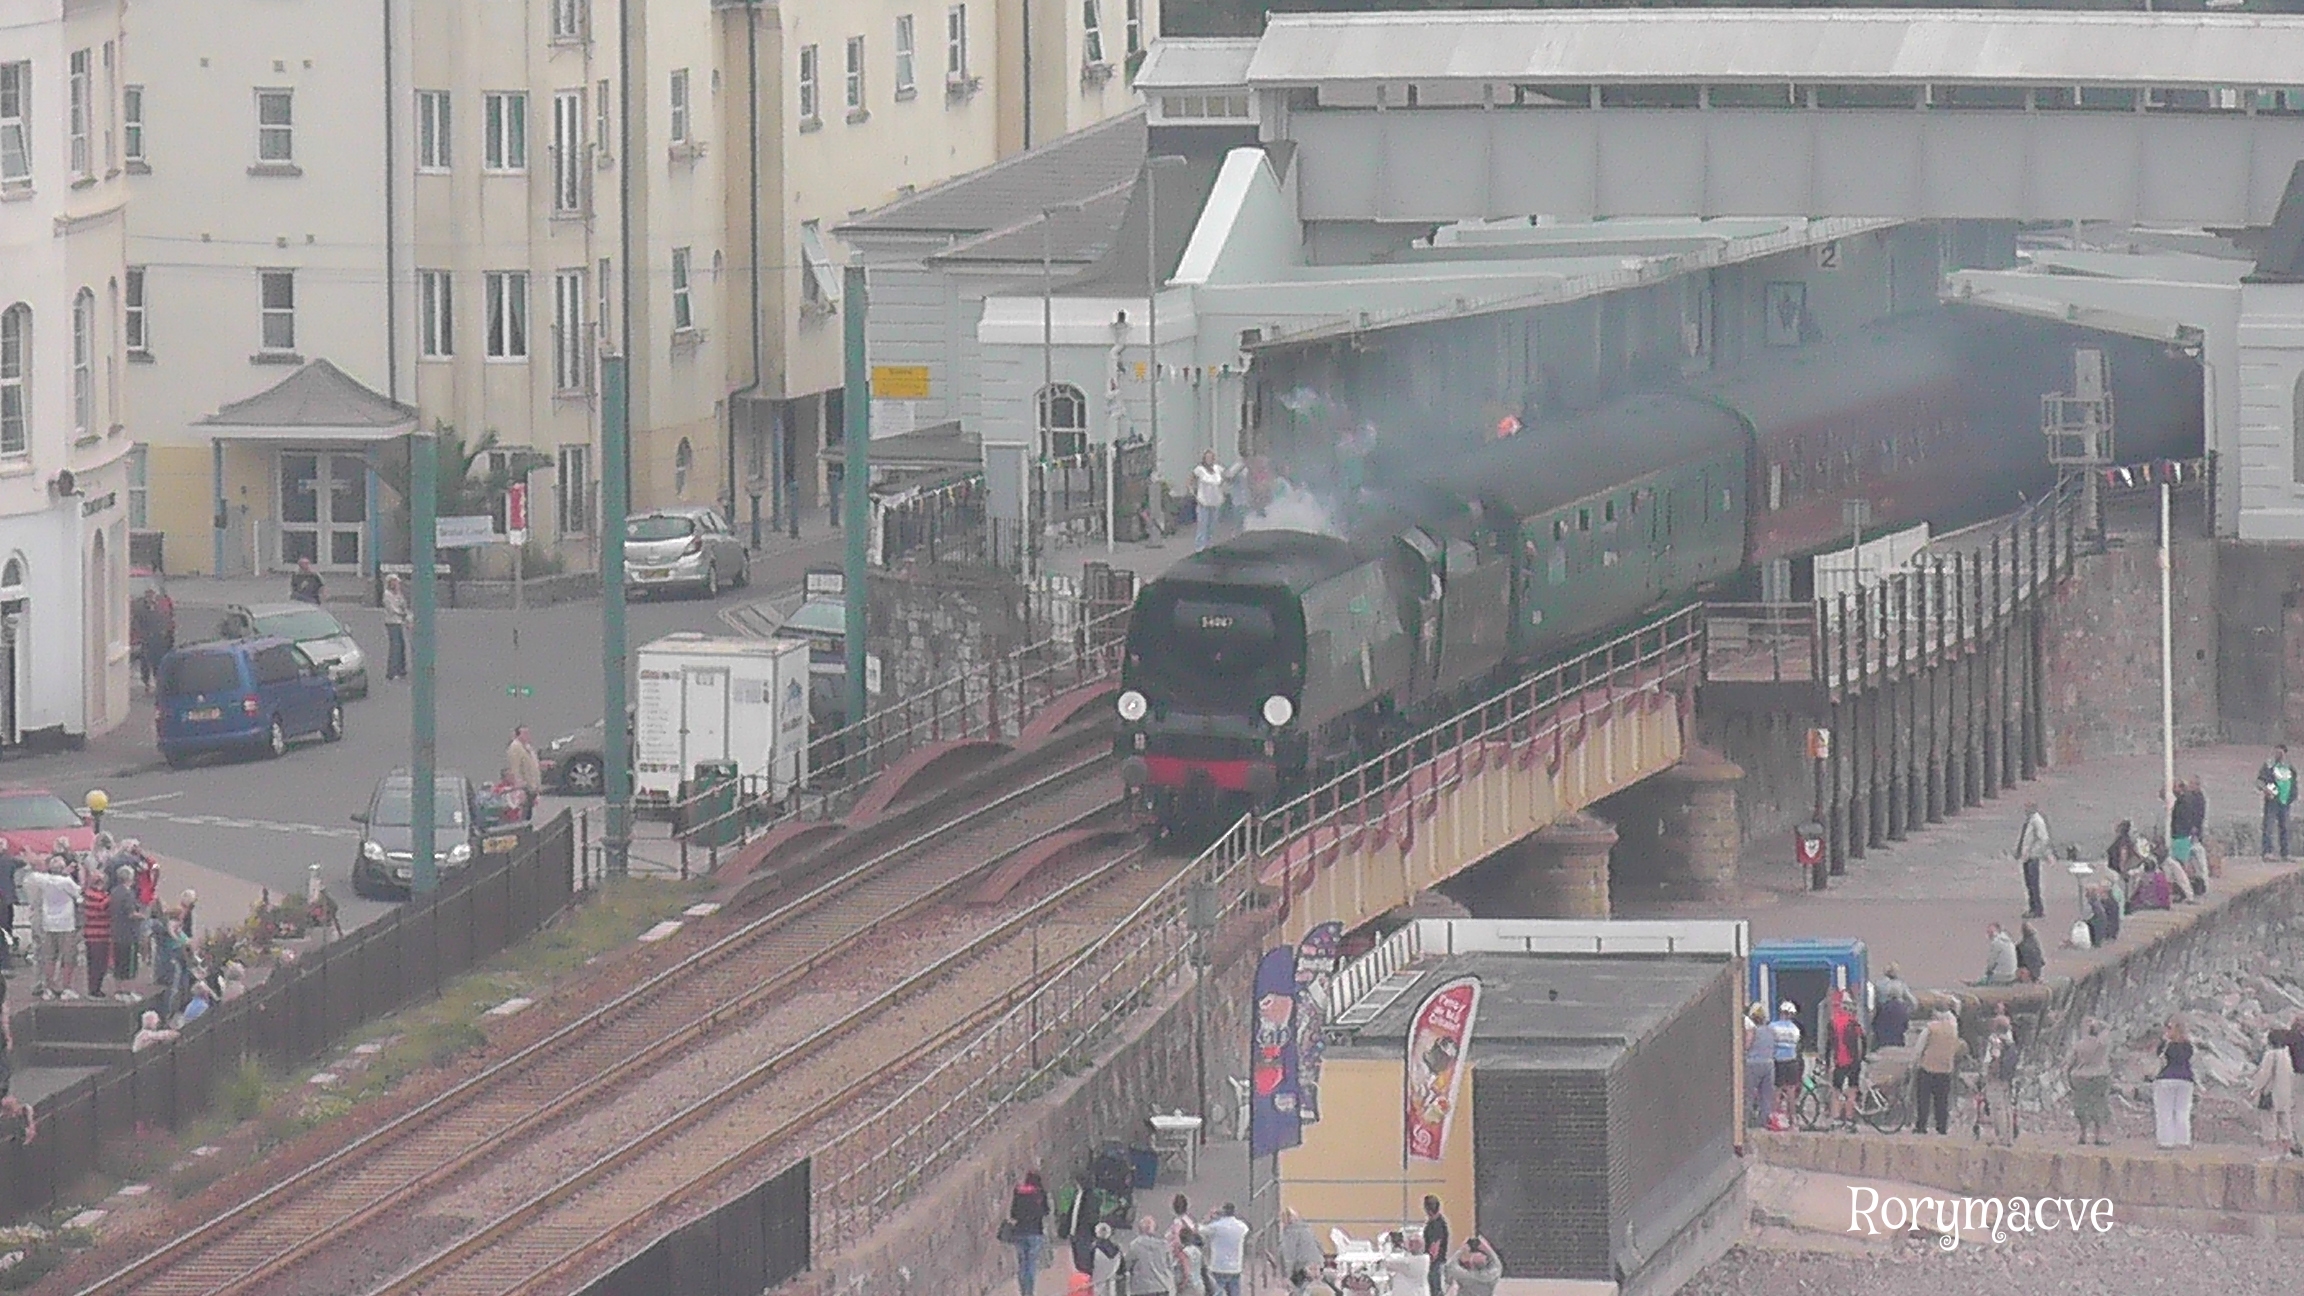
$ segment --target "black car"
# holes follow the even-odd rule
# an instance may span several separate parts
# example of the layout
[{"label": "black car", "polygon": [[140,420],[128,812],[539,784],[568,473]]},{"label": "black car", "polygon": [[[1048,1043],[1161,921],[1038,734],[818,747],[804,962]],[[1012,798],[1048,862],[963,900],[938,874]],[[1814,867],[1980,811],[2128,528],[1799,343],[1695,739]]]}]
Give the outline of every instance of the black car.
[{"label": "black car", "polygon": [[546,789],[557,794],[575,797],[603,796],[605,789],[604,724],[596,721],[581,730],[555,738],[540,752],[540,766]]},{"label": "black car", "polygon": [[[379,781],[365,810],[350,817],[365,828],[354,855],[352,875],[354,893],[365,898],[400,898],[412,890],[413,778],[407,770],[396,770]],[[458,772],[442,771],[435,774],[435,862],[443,877],[466,869],[483,851],[483,828],[478,793],[471,781]]]}]

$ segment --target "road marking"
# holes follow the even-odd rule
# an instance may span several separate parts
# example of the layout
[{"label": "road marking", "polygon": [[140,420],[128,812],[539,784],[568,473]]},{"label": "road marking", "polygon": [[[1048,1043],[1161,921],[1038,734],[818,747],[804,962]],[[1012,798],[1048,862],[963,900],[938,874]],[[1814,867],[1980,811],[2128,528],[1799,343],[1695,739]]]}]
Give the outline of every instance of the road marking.
[{"label": "road marking", "polygon": [[355,840],[361,835],[357,830],[324,825],[198,814],[185,814],[156,810],[117,810],[107,810],[107,815],[134,821],[162,822],[182,826],[209,827],[239,830],[260,830],[309,836],[333,840]]},{"label": "road marking", "polygon": [[181,797],[186,794],[181,790],[177,790],[146,797],[112,801],[106,813],[123,809]]}]

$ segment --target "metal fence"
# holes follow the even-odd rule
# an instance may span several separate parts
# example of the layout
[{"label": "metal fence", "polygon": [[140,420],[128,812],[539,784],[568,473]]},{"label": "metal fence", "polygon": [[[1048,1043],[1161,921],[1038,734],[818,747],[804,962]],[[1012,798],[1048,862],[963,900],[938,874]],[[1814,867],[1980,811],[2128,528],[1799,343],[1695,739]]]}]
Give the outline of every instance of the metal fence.
[{"label": "metal fence", "polygon": [[979,471],[874,497],[869,559],[875,567],[890,568],[910,560],[983,564],[1021,571],[1031,556],[1044,553],[1050,545],[1101,539],[1116,521],[1121,539],[1139,536],[1158,508],[1149,482],[1155,467],[1151,445],[1136,441],[1117,447],[1117,483],[1108,491],[1106,480],[1114,455],[1103,448],[1033,462],[1027,506],[1032,518],[994,518],[989,515],[984,475]]},{"label": "metal fence", "polygon": [[101,1169],[107,1145],[130,1141],[141,1123],[178,1128],[207,1109],[216,1080],[252,1057],[282,1071],[313,1061],[354,1029],[380,1016],[437,994],[448,981],[523,939],[566,908],[575,895],[575,842],[572,818],[563,812],[502,863],[479,865],[433,894],[281,968],[242,999],[219,1005],[172,1041],[133,1055],[129,1061],[67,1087],[36,1104],[39,1136],[29,1144],[0,1144],[0,1218],[15,1218],[53,1204],[77,1179]]}]

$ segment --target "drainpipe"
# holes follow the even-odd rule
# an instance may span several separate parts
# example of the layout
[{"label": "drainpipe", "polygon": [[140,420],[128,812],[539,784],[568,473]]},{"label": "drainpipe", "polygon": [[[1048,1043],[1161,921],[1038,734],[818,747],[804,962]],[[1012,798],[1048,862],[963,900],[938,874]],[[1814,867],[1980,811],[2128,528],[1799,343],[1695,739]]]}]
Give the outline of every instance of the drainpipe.
[{"label": "drainpipe", "polygon": [[395,110],[396,88],[393,63],[395,56],[392,0],[383,0],[383,67],[385,168],[383,189],[386,223],[384,246],[386,273],[385,285],[387,314],[387,395],[395,401],[399,399],[399,362],[397,321],[396,196]]},{"label": "drainpipe", "polygon": [[1034,0],[1022,0],[1022,27],[1021,36],[1022,58],[1022,149],[1029,150],[1033,144],[1033,69],[1032,14]]},{"label": "drainpipe", "polygon": [[[751,382],[729,395],[726,446],[727,519],[732,530],[737,524],[738,481],[736,439],[738,398],[755,396],[764,382],[761,340],[760,191],[757,32],[758,0],[749,0],[745,6],[747,30],[749,264]],[[757,551],[761,543],[758,503],[755,498],[748,547]]]}]

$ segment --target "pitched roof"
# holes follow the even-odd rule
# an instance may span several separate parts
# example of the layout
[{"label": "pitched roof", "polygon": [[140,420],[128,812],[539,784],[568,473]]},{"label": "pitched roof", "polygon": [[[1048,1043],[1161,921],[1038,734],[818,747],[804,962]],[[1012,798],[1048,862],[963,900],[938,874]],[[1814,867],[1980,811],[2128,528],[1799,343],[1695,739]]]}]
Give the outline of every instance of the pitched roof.
[{"label": "pitched roof", "polygon": [[836,228],[835,233],[912,232],[978,234],[1005,228],[1060,203],[1077,200],[1126,182],[1140,170],[1146,153],[1145,112],[1141,108],[1063,136],[899,200]]},{"label": "pitched roof", "polygon": [[217,412],[199,421],[201,425],[242,428],[371,430],[386,433],[413,426],[418,418],[416,408],[391,400],[358,382],[324,358],[305,364],[272,387],[247,398],[224,405]]},{"label": "pitched roof", "polygon": [[1226,89],[1246,86],[1248,69],[1260,43],[1257,37],[1162,37],[1154,42],[1134,81],[1140,91],[1199,89]]},{"label": "pitched roof", "polygon": [[1043,255],[1042,234],[1047,236],[1046,254],[1055,264],[1070,267],[1096,261],[1109,248],[1129,206],[1134,182],[1126,181],[1082,200],[1080,211],[1048,215],[1039,211],[1011,225],[976,236],[928,259],[933,263],[960,262],[1038,262]]},{"label": "pitched roof", "polygon": [[[1205,208],[1224,159],[1223,151],[1185,151],[1183,164],[1163,170],[1157,191],[1159,281],[1163,284],[1172,278]],[[1127,208],[1100,258],[1058,289],[1061,296],[1141,295],[1147,280],[1147,192],[1141,174],[1131,187]]]}]

